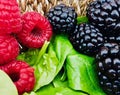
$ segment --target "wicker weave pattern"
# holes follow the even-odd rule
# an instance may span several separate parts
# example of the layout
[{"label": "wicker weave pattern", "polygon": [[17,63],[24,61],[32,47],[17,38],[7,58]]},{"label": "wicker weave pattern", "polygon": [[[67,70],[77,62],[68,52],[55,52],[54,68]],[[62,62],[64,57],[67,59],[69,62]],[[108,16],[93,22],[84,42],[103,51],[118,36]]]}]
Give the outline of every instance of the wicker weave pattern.
[{"label": "wicker weave pattern", "polygon": [[43,15],[45,15],[48,10],[52,7],[60,3],[64,3],[69,6],[73,6],[75,9],[78,15],[82,16],[86,14],[86,8],[88,4],[89,3],[95,0],[17,0],[19,4],[22,14],[23,13],[27,11],[33,11],[33,10],[38,12],[42,14]]}]

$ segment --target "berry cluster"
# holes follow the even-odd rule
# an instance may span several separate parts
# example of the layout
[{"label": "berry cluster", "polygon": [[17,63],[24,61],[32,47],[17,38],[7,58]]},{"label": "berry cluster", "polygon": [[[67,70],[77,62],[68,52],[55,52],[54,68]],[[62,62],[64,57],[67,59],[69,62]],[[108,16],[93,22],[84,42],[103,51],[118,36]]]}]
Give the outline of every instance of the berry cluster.
[{"label": "berry cluster", "polygon": [[52,26],[55,33],[57,32],[62,33],[67,33],[69,37],[71,43],[76,50],[81,53],[87,55],[95,57],[96,61],[98,78],[99,78],[99,82],[104,91],[109,95],[120,95],[120,19],[120,0],[97,0],[92,2],[88,5],[86,15],[88,19],[88,23],[86,23],[76,24],[76,16],[77,16],[74,9],[63,4],[58,5],[54,7],[48,12],[47,16]]},{"label": "berry cluster", "polygon": [[17,88],[19,93],[19,95],[21,95],[25,92],[28,92],[32,90],[34,86],[35,82],[35,80],[34,69],[28,65],[28,63],[16,59],[20,52],[21,51],[20,46],[28,48],[41,48],[46,40],[49,42],[53,34],[52,29],[54,33],[63,33],[68,34],[69,39],[74,48],[79,52],[90,56],[94,56],[96,58],[96,62],[98,73],[99,82],[101,86],[106,93],[110,95],[119,95],[120,93],[120,48],[119,44],[120,36],[120,19],[119,21],[120,15],[120,0],[97,0],[90,3],[87,9],[87,11],[88,23],[77,24],[77,13],[76,13],[74,8],[67,6],[64,4],[60,4],[50,9],[50,11],[46,14],[47,18],[36,12],[27,12],[23,14],[20,13],[20,10],[16,0],[11,0],[7,1],[5,0],[1,0],[0,3],[1,4],[0,11],[0,58],[1,56],[0,63],[0,69],[6,72],[10,77],[13,81]]},{"label": "berry cluster", "polygon": [[25,92],[30,92],[34,87],[35,83],[36,79],[35,81],[34,69],[27,63],[23,61],[19,60],[16,59],[20,52],[20,46],[26,47],[29,48],[41,48],[44,43],[47,39],[48,42],[51,38],[52,34],[52,29],[50,24],[48,20],[43,16],[36,12],[27,12],[23,14],[20,13],[20,10],[18,4],[16,0],[0,0],[0,69],[6,72],[12,80],[16,86],[16,87],[18,90],[19,95],[21,95]]},{"label": "berry cluster", "polygon": [[87,9],[87,16],[89,20],[89,22],[93,25],[98,28],[104,37],[105,38],[105,42],[96,55],[96,60],[97,72],[99,80],[99,82],[104,91],[109,95],[120,95],[120,19],[120,0],[97,0],[89,4],[89,5]]},{"label": "berry cluster", "polygon": [[70,41],[75,49],[79,52],[90,56],[94,56],[98,51],[101,46],[102,46],[104,42],[104,38],[103,34],[99,31],[100,30],[92,25],[93,24],[87,23],[83,23],[78,25],[76,19],[77,21],[77,13],[76,13],[74,8],[72,7],[67,6],[64,4],[61,4],[57,5],[55,7],[51,8],[47,14],[48,19],[50,22],[52,26],[54,34],[55,33],[63,33],[68,34]]},{"label": "berry cluster", "polygon": [[105,43],[104,45],[99,52],[96,57],[97,61],[96,59],[97,63],[96,61],[97,64],[95,65],[97,65],[98,77],[100,81],[99,82],[105,92],[109,95],[120,95],[120,48],[118,44],[116,43]]}]

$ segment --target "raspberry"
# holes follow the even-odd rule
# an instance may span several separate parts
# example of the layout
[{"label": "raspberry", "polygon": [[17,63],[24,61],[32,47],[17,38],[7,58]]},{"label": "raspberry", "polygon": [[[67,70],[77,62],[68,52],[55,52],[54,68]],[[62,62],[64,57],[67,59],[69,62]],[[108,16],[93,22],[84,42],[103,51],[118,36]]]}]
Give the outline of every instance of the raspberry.
[{"label": "raspberry", "polygon": [[11,61],[17,57],[19,53],[19,45],[17,41],[13,36],[9,35],[0,35],[0,65],[5,64]]},{"label": "raspberry", "polygon": [[52,29],[50,24],[48,20],[43,16],[37,12],[28,12],[22,15],[24,16],[22,16],[23,22],[23,28],[21,32],[20,33],[19,32],[17,36],[19,41],[22,45],[27,47],[30,48],[38,48],[42,47],[42,46],[46,40],[49,41],[52,35]]},{"label": "raspberry", "polygon": [[14,60],[9,63],[1,66],[0,65],[0,69],[6,72],[10,77],[16,86],[18,90],[19,95],[21,95],[25,92],[29,92],[33,89],[35,82],[34,69],[27,64],[26,62],[18,60]]},{"label": "raspberry", "polygon": [[16,33],[20,31],[22,28],[22,23],[20,11],[18,4],[16,0],[0,0],[0,34],[4,34],[2,33],[7,34]]}]

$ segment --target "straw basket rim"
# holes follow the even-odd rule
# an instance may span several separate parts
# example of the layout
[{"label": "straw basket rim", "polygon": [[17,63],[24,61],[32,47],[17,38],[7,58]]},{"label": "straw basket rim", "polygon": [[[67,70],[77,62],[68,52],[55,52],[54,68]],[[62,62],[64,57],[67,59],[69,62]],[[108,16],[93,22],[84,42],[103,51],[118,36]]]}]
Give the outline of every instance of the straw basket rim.
[{"label": "straw basket rim", "polygon": [[21,12],[22,13],[30,11],[36,11],[42,14],[43,15],[44,15],[48,12],[51,7],[55,7],[54,6],[59,4],[62,3],[67,4],[65,5],[74,7],[79,17],[80,16],[85,16],[86,15],[86,11],[87,5],[91,2],[95,0],[17,0],[18,3],[20,8]]}]

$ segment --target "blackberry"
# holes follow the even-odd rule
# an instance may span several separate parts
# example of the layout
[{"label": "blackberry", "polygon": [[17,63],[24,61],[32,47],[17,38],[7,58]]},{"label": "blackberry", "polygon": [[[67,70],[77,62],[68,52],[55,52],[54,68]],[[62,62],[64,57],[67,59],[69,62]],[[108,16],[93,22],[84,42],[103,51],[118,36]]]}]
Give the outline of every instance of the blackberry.
[{"label": "blackberry", "polygon": [[71,33],[69,37],[70,41],[75,49],[79,52],[90,56],[94,56],[98,51],[100,47],[101,47],[104,42],[104,40],[103,36],[98,29],[93,26],[93,25],[85,23],[83,23],[79,25],[76,25],[76,27],[73,33]]},{"label": "blackberry", "polygon": [[116,44],[120,45],[120,35],[116,36],[105,37],[105,42],[109,42],[112,43],[110,42],[114,43],[118,43]]},{"label": "blackberry", "polygon": [[116,43],[105,43],[102,48],[101,48],[99,52],[96,56],[96,60],[97,72],[98,77],[100,86],[102,87],[105,92],[109,95],[120,95],[120,48],[118,44]]},{"label": "blackberry", "polygon": [[120,4],[120,0],[97,0],[89,4],[87,10],[87,14],[86,14],[89,20],[89,22],[96,26],[104,35],[109,36],[113,36],[113,35],[115,36],[119,34],[120,34],[120,6],[119,8]]},{"label": "blackberry", "polygon": [[77,16],[77,13],[76,13],[74,8],[72,7],[67,6],[64,4],[60,4],[58,5],[54,6],[56,7],[51,8],[47,14],[47,17],[53,27],[53,31],[56,33],[69,33],[73,31],[77,23],[77,18],[76,20]]}]

